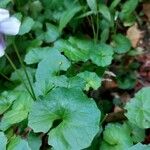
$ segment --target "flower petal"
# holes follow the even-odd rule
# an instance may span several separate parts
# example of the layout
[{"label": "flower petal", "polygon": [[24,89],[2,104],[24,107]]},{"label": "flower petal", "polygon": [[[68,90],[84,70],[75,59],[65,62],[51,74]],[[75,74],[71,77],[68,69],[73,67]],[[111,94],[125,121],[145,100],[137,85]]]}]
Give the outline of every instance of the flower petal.
[{"label": "flower petal", "polygon": [[5,44],[4,40],[3,35],[0,34],[0,56],[1,58],[4,54],[4,51],[6,47]]},{"label": "flower petal", "polygon": [[5,9],[0,8],[0,22],[8,18],[9,18],[9,11]]},{"label": "flower petal", "polygon": [[18,19],[14,17],[10,17],[10,18],[3,20],[5,21],[0,22],[0,32],[4,34],[10,35],[14,35],[18,34],[20,28],[20,24],[21,24],[19,20]]}]

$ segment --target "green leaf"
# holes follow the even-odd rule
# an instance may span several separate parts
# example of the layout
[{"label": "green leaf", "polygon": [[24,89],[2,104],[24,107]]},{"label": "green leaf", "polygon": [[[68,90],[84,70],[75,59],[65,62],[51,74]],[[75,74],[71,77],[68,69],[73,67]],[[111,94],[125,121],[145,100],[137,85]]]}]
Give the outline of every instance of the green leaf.
[{"label": "green leaf", "polygon": [[61,70],[65,71],[70,67],[70,63],[65,56],[64,56],[58,51],[54,49],[53,50],[52,48],[51,53],[47,54],[47,55],[38,65],[38,67],[36,73],[36,80],[40,81],[44,80],[48,80],[50,76],[58,75],[56,74]]},{"label": "green leaf", "polygon": [[80,76],[74,76],[76,77],[72,77],[68,79],[68,86],[66,87],[70,88],[83,89],[84,89],[86,85],[86,81],[79,77]]},{"label": "green leaf", "polygon": [[[99,150],[126,150],[127,148],[127,146],[122,144],[111,145],[104,141],[103,142],[102,140],[101,145]],[[129,146],[128,145],[128,147],[129,147]]]},{"label": "green leaf", "polygon": [[150,150],[150,144],[148,145],[143,144],[139,143],[137,143],[137,144],[129,148],[128,150]]},{"label": "green leaf", "polygon": [[40,150],[40,145],[41,147],[42,142],[40,138],[41,137],[39,137],[32,133],[30,133],[28,137],[28,141],[29,145],[32,150]]},{"label": "green leaf", "polygon": [[47,55],[38,65],[38,67],[36,73],[36,77],[35,90],[36,96],[40,96],[41,95],[43,96],[49,93],[50,90],[55,87],[67,87],[68,81],[67,81],[68,79],[64,76],[57,76],[58,74],[61,70],[65,71],[70,67],[70,63],[65,56],[61,55],[62,54],[58,51],[54,49],[52,49]]},{"label": "green leaf", "polygon": [[60,35],[60,34],[57,27],[52,24],[48,23],[46,24],[47,30],[45,34],[44,32],[45,40],[47,43],[54,42]]},{"label": "green leaf", "polygon": [[68,41],[73,45],[77,45],[75,46],[82,50],[86,52],[84,53],[89,53],[89,51],[93,49],[94,43],[94,41],[93,40],[89,38],[90,39],[83,37],[76,37],[70,36],[72,37],[69,37]]},{"label": "green leaf", "polygon": [[32,64],[37,63],[44,59],[49,53],[53,53],[54,49],[53,51],[53,48],[47,47],[39,47],[37,48],[30,48],[29,51],[25,56],[25,60],[23,60],[27,63],[25,64]]},{"label": "green leaf", "polygon": [[132,72],[127,72],[129,73],[125,72],[127,73],[123,72],[125,74],[121,74],[116,77],[118,77],[117,80],[118,87],[121,89],[125,89],[123,90],[128,89],[133,89],[135,87],[137,80],[136,74]]},{"label": "green leaf", "polygon": [[103,131],[103,136],[105,141],[112,145],[120,143],[126,143],[128,145],[132,145],[132,140],[130,136],[130,132],[127,132],[126,128],[125,128],[120,124],[115,123],[117,124],[110,124],[112,123],[108,124],[105,128],[104,133]]},{"label": "green leaf", "polygon": [[124,127],[125,125],[128,129],[129,127],[130,133],[131,131],[131,136],[134,143],[143,142],[145,138],[145,130],[140,128],[139,127],[135,125],[130,123],[131,122],[126,122],[128,123],[124,123]]},{"label": "green leaf", "polygon": [[[18,69],[12,73],[10,78],[12,82],[13,81],[16,81],[14,82],[18,81],[22,82],[22,80],[26,82],[27,82],[28,85],[28,81],[23,68],[20,69]],[[28,74],[29,78],[31,82],[32,84],[33,82],[33,77],[35,73],[35,69],[27,67],[26,70]],[[19,76],[18,76],[18,72],[22,78],[21,80]]]},{"label": "green leaf", "polygon": [[90,57],[93,63],[99,66],[104,67],[110,65],[113,58],[113,52],[114,54],[112,47],[105,44],[98,44],[96,48],[92,51],[91,52]]},{"label": "green leaf", "polygon": [[133,124],[139,127],[140,128],[150,128],[150,104],[149,106],[150,102],[150,87],[144,87],[146,88],[142,88],[139,92],[135,94],[135,97],[128,102],[125,107],[127,109],[127,113],[125,114],[129,121]]},{"label": "green leaf", "polygon": [[35,38],[36,39],[30,40],[32,39],[27,40],[26,41],[24,36],[19,36],[16,41],[17,46],[19,50],[24,51],[26,50],[28,52],[30,49],[35,48],[36,48],[42,45],[43,41]]},{"label": "green leaf", "polygon": [[92,42],[89,40],[81,38],[74,37],[70,37],[69,39],[65,41],[66,40],[62,40],[58,42],[56,42],[55,47],[59,49],[59,51],[63,51],[65,55],[66,56],[71,60],[75,62],[82,61],[84,62],[88,60],[89,58],[89,53],[91,49],[92,51],[93,47],[93,42]]},{"label": "green leaf", "polygon": [[63,76],[50,76],[48,80],[43,80],[35,82],[35,92],[37,96],[43,96],[47,95],[50,91],[52,89],[55,87],[67,87],[68,85],[68,78],[66,76],[62,75]]},{"label": "green leaf", "polygon": [[131,48],[131,43],[129,39],[123,35],[122,34],[118,34],[113,36],[114,44],[114,51],[117,53],[122,54],[128,52]]},{"label": "green leaf", "polygon": [[24,19],[22,23],[20,28],[19,35],[22,35],[27,33],[30,32],[30,31],[32,28],[35,22],[34,21],[31,17],[28,17],[24,18]]},{"label": "green leaf", "polygon": [[0,132],[0,149],[2,150],[6,150],[7,139],[3,132]]},{"label": "green leaf", "polygon": [[88,11],[76,17],[76,19],[79,19],[87,17],[93,14],[93,11],[89,10],[91,11]]},{"label": "green leaf", "polygon": [[108,39],[109,38],[110,30],[109,28],[105,28],[101,33],[100,37],[101,41],[101,43],[105,43]]},{"label": "green leaf", "polygon": [[124,3],[126,4],[124,4],[120,14],[120,18],[123,20],[125,20],[129,18],[135,10],[139,2],[139,0],[136,0],[132,1],[134,0],[129,0]]},{"label": "green leaf", "polygon": [[31,149],[28,144],[26,140],[22,139],[19,137],[14,137],[16,138],[12,138],[9,143],[7,149],[8,150],[31,150]]},{"label": "green leaf", "polygon": [[97,1],[95,0],[86,0],[89,7],[96,15],[97,9]]},{"label": "green leaf", "polygon": [[113,0],[113,1],[110,6],[110,10],[116,9],[114,8],[119,4],[121,0]]},{"label": "green leaf", "polygon": [[6,8],[6,6],[12,1],[10,0],[1,0],[0,3],[0,8]]},{"label": "green leaf", "polygon": [[101,79],[95,72],[91,72],[85,71],[86,72],[82,72],[76,75],[83,79],[86,83],[85,88],[83,88],[87,91],[89,91],[90,88],[93,88],[94,90],[98,89],[101,85]]},{"label": "green leaf", "polygon": [[80,11],[82,7],[77,5],[73,5],[73,6],[67,9],[63,14],[60,19],[59,26],[59,31],[62,32],[62,31],[70,21],[75,15],[76,14]]},{"label": "green leaf", "polygon": [[84,62],[88,60],[89,58],[89,52],[93,45],[93,43],[92,43],[88,40],[80,38],[72,37],[70,37],[68,41],[70,41],[66,44],[66,48],[64,50],[65,55],[72,60],[76,62],[80,61],[84,61]]},{"label": "green leaf", "polygon": [[100,150],[124,150],[128,148],[133,145],[133,142],[131,137],[130,136],[130,132],[120,124],[115,124],[109,123],[105,128],[105,129],[103,133],[103,142],[101,144]]},{"label": "green leaf", "polygon": [[73,88],[80,89],[84,89],[86,84],[86,82],[81,78],[77,76],[69,78],[65,77],[67,76],[62,75],[60,76],[50,76],[48,80],[43,80],[39,82],[35,82],[35,87],[34,87],[36,95],[37,96],[44,96],[48,94],[53,88],[60,87]]},{"label": "green leaf", "polygon": [[98,10],[102,15],[104,18],[110,22],[111,22],[112,18],[111,20],[111,15],[109,10],[107,6],[103,4],[99,4],[98,6]]},{"label": "green leaf", "polygon": [[15,93],[11,92],[4,91],[0,96],[0,114],[3,114],[12,104],[14,100],[16,100],[17,97]]},{"label": "green leaf", "polygon": [[39,15],[43,8],[42,3],[41,4],[40,0],[35,0],[37,1],[34,1],[29,4],[30,10],[29,10],[32,16],[34,16],[34,18],[40,17],[39,16]]},{"label": "green leaf", "polygon": [[7,111],[3,116],[0,123],[0,129],[4,131],[10,127],[12,125],[20,122],[27,118],[28,114],[29,111],[32,105],[33,101],[33,100],[29,94],[25,91],[12,91],[16,94],[16,98],[17,97],[12,106],[11,110]]},{"label": "green leaf", "polygon": [[[73,150],[82,149],[88,147],[91,143],[94,137],[98,132],[99,130],[100,112],[97,107],[95,103],[91,100],[80,90],[76,89],[57,88],[53,90],[45,97],[45,100],[37,101],[35,102],[29,115],[29,125],[34,131],[35,132],[43,132],[45,133],[49,131],[48,136],[49,134],[48,143],[56,150]],[[57,126],[56,124],[57,121]]]}]

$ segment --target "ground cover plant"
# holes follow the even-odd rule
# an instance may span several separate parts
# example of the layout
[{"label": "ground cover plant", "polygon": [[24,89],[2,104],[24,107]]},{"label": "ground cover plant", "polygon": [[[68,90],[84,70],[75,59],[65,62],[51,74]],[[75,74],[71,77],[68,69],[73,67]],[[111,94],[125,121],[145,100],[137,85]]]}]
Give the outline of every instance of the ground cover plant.
[{"label": "ground cover plant", "polygon": [[149,1],[139,0],[35,0],[0,0],[0,150],[150,150],[150,63],[150,5]]}]

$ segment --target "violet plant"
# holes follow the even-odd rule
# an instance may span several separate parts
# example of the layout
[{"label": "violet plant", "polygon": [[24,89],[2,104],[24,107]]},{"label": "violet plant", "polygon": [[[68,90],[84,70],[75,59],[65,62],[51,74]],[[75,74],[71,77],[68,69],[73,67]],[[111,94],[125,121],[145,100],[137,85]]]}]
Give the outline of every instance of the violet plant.
[{"label": "violet plant", "polygon": [[21,23],[16,17],[11,17],[8,10],[0,8],[0,57],[2,57],[3,56],[5,52],[4,51],[6,47],[5,41],[4,39],[4,35],[17,35],[19,31]]},{"label": "violet plant", "polygon": [[[106,0],[26,0],[0,0],[0,67],[1,71],[7,78],[0,79],[0,150],[99,150],[115,150],[150,149],[150,145],[144,145],[145,131],[150,128],[150,87],[146,87],[141,90],[128,102],[121,103],[121,94],[131,89],[133,90],[134,82],[122,64],[130,52],[130,57],[134,56],[135,52],[129,39],[121,32],[119,27],[125,28],[125,25],[133,25],[137,19],[135,15],[139,0],[114,0],[110,1]],[[127,81],[119,83],[119,72],[124,77],[119,71],[123,71],[126,75]],[[11,16],[8,10],[12,10],[19,19]],[[15,52],[19,61],[12,62]],[[6,35],[11,35],[16,36],[6,41]],[[4,57],[7,58],[14,70],[13,72]],[[131,70],[132,76],[136,69],[136,64]],[[105,81],[114,83],[105,85]],[[119,112],[115,112],[114,108],[119,108]],[[109,88],[113,85],[114,91]]]},{"label": "violet plant", "polygon": [[30,89],[31,87],[31,93],[30,90],[26,84],[23,80],[22,77],[17,70],[16,66],[15,65],[9,56],[6,54],[5,53],[6,46],[5,39],[5,35],[12,35],[14,36],[18,34],[20,29],[21,23],[16,17],[10,16],[10,14],[8,10],[6,9],[0,8],[0,57],[1,57],[5,54],[6,58],[7,58],[14,70],[16,70],[19,77],[22,81],[25,87],[32,97],[35,99],[34,93],[30,80],[28,76],[28,74],[21,58],[18,50],[15,44],[14,43],[14,48],[18,58],[23,68],[27,79],[29,83]]}]

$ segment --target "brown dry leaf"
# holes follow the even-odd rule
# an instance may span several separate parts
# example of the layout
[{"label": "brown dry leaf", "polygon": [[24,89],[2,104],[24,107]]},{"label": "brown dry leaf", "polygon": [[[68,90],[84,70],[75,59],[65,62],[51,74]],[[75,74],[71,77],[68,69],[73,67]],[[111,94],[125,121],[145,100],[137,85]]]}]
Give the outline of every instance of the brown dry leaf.
[{"label": "brown dry leaf", "polygon": [[143,6],[143,11],[146,16],[147,16],[149,21],[150,21],[150,3],[144,3]]},{"label": "brown dry leaf", "polygon": [[143,36],[143,32],[137,28],[139,27],[138,26],[136,22],[134,25],[130,27],[127,31],[127,36],[130,40],[133,48],[136,48],[138,43]]},{"label": "brown dry leaf", "polygon": [[126,104],[131,98],[129,94],[126,92],[124,93],[121,95],[120,94],[120,98],[122,102],[122,103]]},{"label": "brown dry leaf", "polygon": [[105,80],[104,85],[105,89],[113,89],[117,87],[117,83],[113,80],[109,81]]},{"label": "brown dry leaf", "polygon": [[120,112],[124,111],[123,110],[121,107],[117,106],[115,106],[114,111],[115,113]]}]

